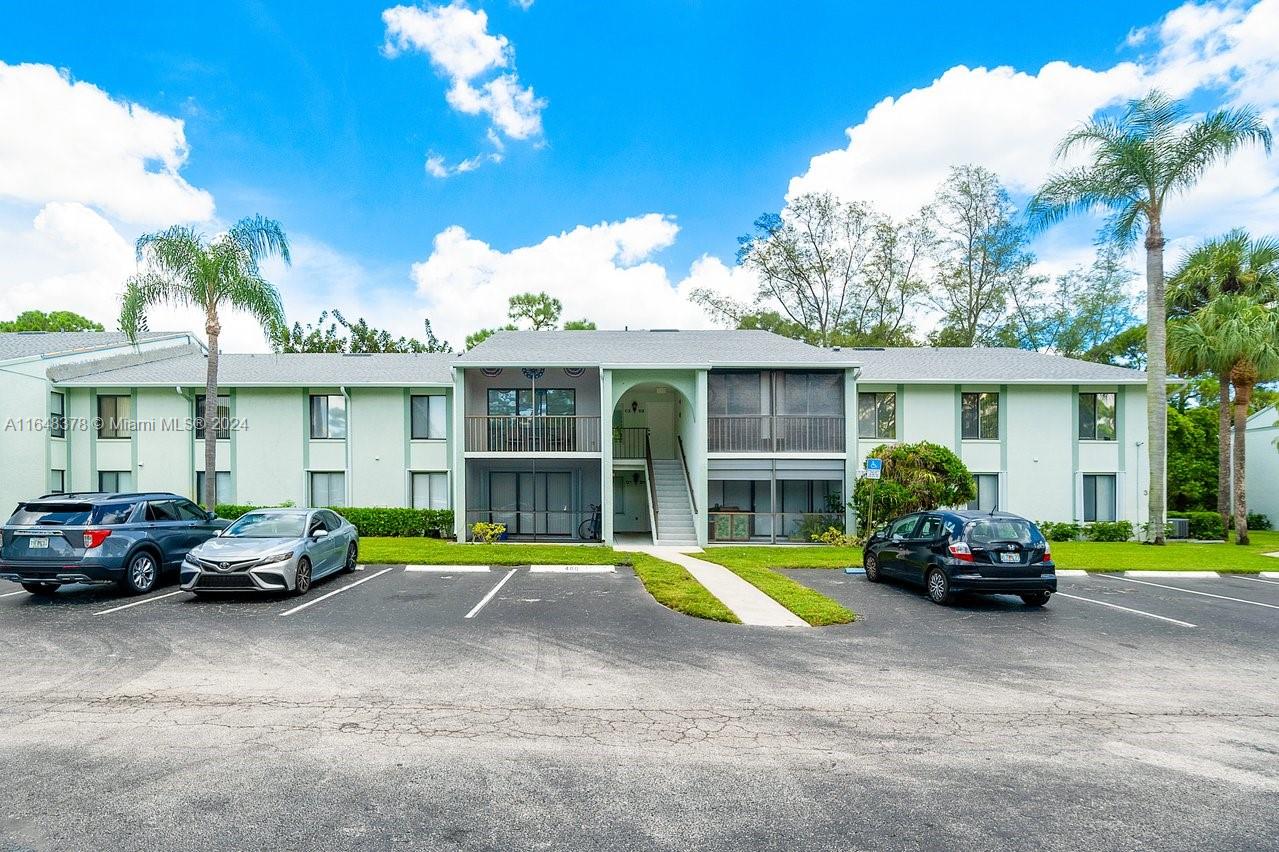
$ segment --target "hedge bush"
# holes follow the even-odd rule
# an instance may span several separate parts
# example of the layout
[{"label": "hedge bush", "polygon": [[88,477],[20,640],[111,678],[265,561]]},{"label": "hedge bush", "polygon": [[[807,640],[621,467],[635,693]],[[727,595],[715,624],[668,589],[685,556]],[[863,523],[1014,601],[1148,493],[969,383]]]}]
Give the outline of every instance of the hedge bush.
[{"label": "hedge bush", "polygon": [[1042,533],[1048,541],[1071,541],[1079,539],[1083,533],[1083,526],[1077,523],[1069,522],[1040,521],[1037,525]]},{"label": "hedge bush", "polygon": [[1168,512],[1168,518],[1188,519],[1189,523],[1189,536],[1194,539],[1201,540],[1222,540],[1226,537],[1222,517],[1215,512],[1207,511],[1194,511],[1192,512]]},{"label": "hedge bush", "polygon": [[1247,516],[1248,529],[1255,531],[1263,531],[1272,529],[1272,522],[1266,514],[1249,512]]},{"label": "hedge bush", "polygon": [[1092,522],[1085,527],[1084,533],[1088,541],[1099,542],[1124,542],[1132,539],[1134,531],[1133,524],[1129,521]]},{"label": "hedge bush", "polygon": [[[453,535],[454,511],[445,509],[418,509],[395,507],[329,507],[353,524],[361,536],[380,537],[417,537],[428,536],[443,537]],[[255,509],[267,507],[233,504],[218,504],[215,511],[219,517],[234,520]]]}]

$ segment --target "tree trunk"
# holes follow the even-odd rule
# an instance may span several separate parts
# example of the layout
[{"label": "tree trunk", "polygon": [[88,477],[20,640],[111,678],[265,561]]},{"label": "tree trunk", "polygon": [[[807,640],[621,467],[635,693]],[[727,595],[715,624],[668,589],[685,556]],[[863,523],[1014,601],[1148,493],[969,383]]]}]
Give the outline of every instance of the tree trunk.
[{"label": "tree trunk", "polygon": [[1252,385],[1248,383],[1240,383],[1235,385],[1234,404],[1234,435],[1233,502],[1236,544],[1241,545],[1249,544],[1247,521],[1246,482],[1246,432],[1248,409],[1252,391]]},{"label": "tree trunk", "polygon": [[202,413],[204,428],[204,464],[205,480],[202,498],[206,509],[214,512],[216,504],[217,461],[216,457],[217,443],[216,421],[217,417],[217,404],[218,344],[220,329],[216,307],[212,305],[208,310],[206,322],[206,331],[209,349],[207,363],[204,408]]},{"label": "tree trunk", "polygon": [[1147,255],[1147,332],[1146,337],[1148,357],[1147,411],[1148,417],[1148,462],[1149,477],[1148,500],[1151,542],[1157,545],[1165,545],[1166,503],[1166,436],[1167,420],[1166,397],[1167,363],[1166,356],[1166,318],[1164,270],[1163,256],[1165,243],[1158,214],[1152,213],[1146,235],[1145,244]]},{"label": "tree trunk", "polygon": [[1230,381],[1228,373],[1219,374],[1220,386],[1218,425],[1219,430],[1218,443],[1219,459],[1217,509],[1223,520],[1223,538],[1229,539],[1229,518],[1232,500],[1231,489],[1231,422]]}]

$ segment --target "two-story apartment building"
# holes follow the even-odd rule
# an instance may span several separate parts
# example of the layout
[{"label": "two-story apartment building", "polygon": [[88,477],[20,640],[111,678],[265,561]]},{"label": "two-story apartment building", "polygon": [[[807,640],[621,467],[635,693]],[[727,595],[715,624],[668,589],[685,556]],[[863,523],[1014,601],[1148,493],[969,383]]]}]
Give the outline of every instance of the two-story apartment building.
[{"label": "two-story apartment building", "polygon": [[[1008,509],[1040,520],[1146,520],[1144,373],[1053,356],[1008,349],[822,349],[760,331],[501,332],[465,354],[221,354],[216,482],[220,503],[454,508],[459,540],[479,521],[502,523],[511,539],[614,542],[618,536],[650,536],[663,543],[806,541],[814,530],[854,522],[847,500],[867,452],[884,442],[930,440],[958,451],[978,479],[977,507]],[[161,489],[197,496],[204,481],[201,411],[207,354],[189,334],[147,334],[133,347],[119,335],[0,334],[0,498],[6,507],[43,491]]]}]

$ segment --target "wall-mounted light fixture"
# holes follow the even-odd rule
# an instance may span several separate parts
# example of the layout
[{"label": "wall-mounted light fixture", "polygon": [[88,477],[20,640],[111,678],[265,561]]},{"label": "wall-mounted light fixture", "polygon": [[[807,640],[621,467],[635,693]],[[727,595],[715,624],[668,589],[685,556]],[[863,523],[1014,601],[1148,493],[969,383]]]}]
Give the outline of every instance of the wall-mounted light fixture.
[{"label": "wall-mounted light fixture", "polygon": [[639,408],[637,400],[633,400],[631,406],[632,413],[637,413]]}]

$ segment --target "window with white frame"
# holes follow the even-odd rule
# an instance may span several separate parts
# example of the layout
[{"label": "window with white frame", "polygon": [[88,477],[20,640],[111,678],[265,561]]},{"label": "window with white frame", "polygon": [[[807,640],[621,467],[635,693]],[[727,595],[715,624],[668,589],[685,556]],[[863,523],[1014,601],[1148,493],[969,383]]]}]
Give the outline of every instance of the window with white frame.
[{"label": "window with white frame", "polygon": [[446,416],[445,395],[411,395],[410,401],[411,438],[415,440],[428,439],[444,439],[446,435]]},{"label": "window with white frame", "polygon": [[977,496],[968,502],[966,509],[988,512],[996,511],[999,507],[999,474],[980,474],[972,474],[977,488]]},{"label": "window with white frame", "polygon": [[1117,501],[1116,476],[1112,474],[1084,474],[1082,478],[1083,486],[1083,520],[1087,522],[1116,520],[1117,512]]},{"label": "window with white frame", "polygon": [[[224,499],[229,498],[231,494],[231,475],[229,471],[216,471],[214,484],[215,490],[215,504],[224,502]],[[195,471],[195,497],[197,501],[203,501],[206,477],[204,471]]]},{"label": "window with white frame", "polygon": [[449,509],[450,501],[448,475],[444,472],[413,472],[411,476],[412,498],[412,506],[416,509]]},{"label": "window with white frame", "polygon": [[317,507],[340,507],[345,505],[345,473],[340,471],[332,472],[317,472],[310,473],[310,491],[311,495],[310,504]]},{"label": "window with white frame", "polygon": [[863,392],[858,394],[858,438],[896,439],[897,434],[897,396],[895,392]]},{"label": "window with white frame", "polygon": [[133,472],[129,471],[100,471],[98,475],[98,490],[104,492],[130,492],[134,490]]},{"label": "window with white frame", "polygon": [[347,423],[346,400],[343,395],[310,395],[310,438],[315,439],[345,439],[347,432]]},{"label": "window with white frame", "polygon": [[65,470],[53,469],[50,472],[48,487],[50,493],[65,493]]},{"label": "window with white frame", "polygon": [[[213,423],[215,431],[215,437],[219,440],[228,440],[230,436],[230,397],[226,395],[218,395],[215,402],[216,410]],[[206,396],[201,394],[195,396],[195,438],[201,440],[205,438],[204,423],[204,411]]]},{"label": "window with white frame", "polygon": [[962,439],[995,440],[999,439],[999,394],[995,392],[969,392],[961,394],[961,435]]},{"label": "window with white frame", "polygon": [[131,437],[132,401],[131,397],[126,395],[101,395],[97,397],[98,421],[97,436],[102,439],[126,439]]},{"label": "window with white frame", "polygon": [[1116,410],[1114,393],[1079,393],[1079,440],[1116,441]]},{"label": "window with white frame", "polygon": [[65,414],[65,395],[60,392],[51,392],[50,399],[50,433],[53,438],[65,438],[66,419]]}]

